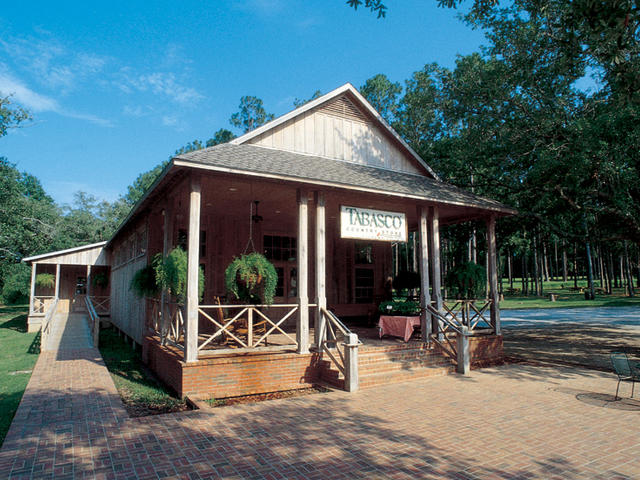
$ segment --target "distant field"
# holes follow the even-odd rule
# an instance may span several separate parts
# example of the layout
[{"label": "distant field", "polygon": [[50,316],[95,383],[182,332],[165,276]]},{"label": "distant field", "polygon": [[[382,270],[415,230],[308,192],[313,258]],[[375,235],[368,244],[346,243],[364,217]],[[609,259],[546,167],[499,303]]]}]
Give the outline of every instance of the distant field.
[{"label": "distant field", "polygon": [[[613,289],[613,293],[609,295],[598,293],[599,282],[596,282],[596,300],[585,300],[584,292],[573,290],[574,285],[572,280],[567,282],[555,281],[544,282],[544,297],[524,296],[520,294],[521,283],[519,278],[514,283],[515,292],[511,293],[507,291],[509,283],[503,280],[504,296],[504,301],[499,304],[502,309],[545,308],[559,308],[631,306],[640,306],[640,288],[634,298],[627,297],[624,289]],[[581,280],[577,283],[579,288],[587,289],[587,280]],[[549,301],[549,294],[554,294],[558,297],[555,302]]]},{"label": "distant field", "polygon": [[0,305],[0,440],[0,446],[4,440],[24,392],[39,354],[39,333],[26,333],[26,321],[28,309],[28,305],[12,306]]}]

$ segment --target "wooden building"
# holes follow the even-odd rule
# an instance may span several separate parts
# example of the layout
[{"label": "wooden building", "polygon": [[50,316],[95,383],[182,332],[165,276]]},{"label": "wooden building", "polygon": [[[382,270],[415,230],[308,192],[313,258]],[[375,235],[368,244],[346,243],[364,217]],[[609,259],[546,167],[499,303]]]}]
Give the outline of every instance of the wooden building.
[{"label": "wooden building", "polygon": [[[357,356],[359,340],[339,318],[372,316],[385,293],[385,282],[392,273],[392,243],[406,241],[408,230],[419,235],[423,341],[442,339],[448,321],[441,294],[439,226],[483,218],[488,225],[490,335],[482,337],[501,348],[496,265],[495,220],[514,211],[493,200],[482,198],[443,182],[380,116],[352,85],[347,84],[226,144],[175,156],[106,245],[99,246],[101,260],[88,259],[85,264],[110,266],[110,321],[143,348],[144,357],[154,371],[180,394],[212,394],[218,397],[300,387],[314,382],[335,363],[346,389],[358,388]],[[275,303],[271,306],[237,305],[224,289],[224,271],[233,258],[249,250],[261,251],[275,265],[279,277]],[[158,253],[166,253],[179,244],[189,253],[186,304],[173,304],[166,292],[153,299],[139,299],[130,288],[132,277]],[[199,267],[205,272],[205,298],[199,302],[197,282]],[[45,263],[42,256],[29,259],[35,264]],[[234,327],[244,323],[244,334]],[[63,251],[52,256],[63,258]]]}]

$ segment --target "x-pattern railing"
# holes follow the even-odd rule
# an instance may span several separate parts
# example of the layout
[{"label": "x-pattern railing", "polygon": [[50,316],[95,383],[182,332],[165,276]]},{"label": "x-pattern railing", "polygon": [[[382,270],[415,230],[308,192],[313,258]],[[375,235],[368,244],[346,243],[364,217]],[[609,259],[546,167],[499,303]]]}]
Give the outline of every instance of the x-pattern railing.
[{"label": "x-pattern railing", "polygon": [[51,328],[52,319],[57,308],[58,299],[52,296],[53,300],[52,303],[48,307],[41,325],[41,339],[40,346],[41,350],[47,347],[50,332]]},{"label": "x-pattern railing", "polygon": [[326,353],[338,370],[344,375],[346,375],[345,366],[344,341],[350,332],[348,328],[342,323],[334,313],[324,308],[320,309],[325,321],[323,322],[324,328],[318,337],[322,339],[321,344],[322,353]]},{"label": "x-pattern railing", "polygon": [[147,298],[147,328],[155,333],[160,337],[162,344],[169,343],[174,345],[180,348],[184,348],[184,328],[183,305],[173,302],[165,302],[163,309],[161,303],[158,299],[153,299]]},{"label": "x-pattern railing", "polygon": [[45,314],[50,304],[55,298],[55,296],[33,296],[33,313],[38,314]]},{"label": "x-pattern railing", "polygon": [[[460,332],[460,326],[466,326],[470,332],[480,328],[485,328],[493,329],[490,319],[486,316],[491,305],[491,300],[487,299],[478,305],[477,300],[456,300],[452,303],[443,302],[443,308],[444,312],[438,312],[431,306],[429,310],[443,320],[443,333],[450,329]],[[486,327],[482,326],[481,323],[486,324]]]},{"label": "x-pattern railing", "polygon": [[94,307],[95,311],[99,314],[109,314],[110,310],[110,296],[97,296],[91,295],[90,298]]},{"label": "x-pattern railing", "polygon": [[[212,305],[200,305],[198,309],[200,315],[214,325],[215,331],[207,336],[198,347],[198,351],[204,351],[205,347],[210,346],[215,339],[227,344],[231,341],[241,348],[253,349],[267,344],[269,335],[276,333],[284,335],[289,341],[289,346],[297,346],[297,341],[281,327],[284,323],[299,310],[298,304],[247,305],[219,304]],[[279,319],[275,320],[270,318],[264,311],[287,309]],[[255,335],[255,328],[259,324],[263,333],[259,336]],[[233,316],[225,318],[225,312],[239,310]]]}]

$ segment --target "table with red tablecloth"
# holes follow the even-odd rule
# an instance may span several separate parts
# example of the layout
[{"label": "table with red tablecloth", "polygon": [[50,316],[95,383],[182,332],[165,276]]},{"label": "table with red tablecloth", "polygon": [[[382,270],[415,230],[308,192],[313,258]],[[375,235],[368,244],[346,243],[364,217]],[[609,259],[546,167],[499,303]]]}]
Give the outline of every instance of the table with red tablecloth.
[{"label": "table with red tablecloth", "polygon": [[406,342],[411,338],[415,326],[420,326],[420,316],[381,316],[379,320],[379,335],[381,339],[383,335],[390,335],[400,337]]}]

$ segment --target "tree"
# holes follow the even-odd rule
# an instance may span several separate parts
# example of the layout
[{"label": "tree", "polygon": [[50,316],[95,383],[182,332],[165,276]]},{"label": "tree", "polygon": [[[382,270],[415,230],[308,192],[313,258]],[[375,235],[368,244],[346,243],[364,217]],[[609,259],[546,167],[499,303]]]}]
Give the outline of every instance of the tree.
[{"label": "tree", "polygon": [[230,118],[230,122],[234,127],[242,129],[244,133],[246,133],[266,123],[274,118],[274,115],[266,112],[263,106],[263,101],[255,96],[243,96],[240,101],[239,108],[239,112],[234,113]]},{"label": "tree", "polygon": [[400,83],[393,83],[383,74],[378,74],[367,80],[364,85],[360,87],[360,92],[372,105],[388,123],[392,123],[399,108],[398,102],[402,89]]},{"label": "tree", "polygon": [[346,4],[357,10],[358,7],[363,5],[372,12],[376,13],[378,18],[382,18],[386,17],[387,8],[382,2],[382,0],[347,0]]},{"label": "tree", "polygon": [[305,100],[296,98],[294,99],[293,104],[295,108],[298,108],[304,105],[309,102],[314,100],[322,96],[322,92],[320,90],[316,90],[309,99]]},{"label": "tree", "polygon": [[221,144],[228,143],[236,137],[232,132],[226,129],[222,128],[215,132],[214,136],[206,141],[206,147],[210,147]]},{"label": "tree", "polygon": [[5,136],[10,128],[14,128],[26,121],[32,119],[31,114],[25,109],[18,105],[13,105],[9,96],[0,96],[0,137]]}]

